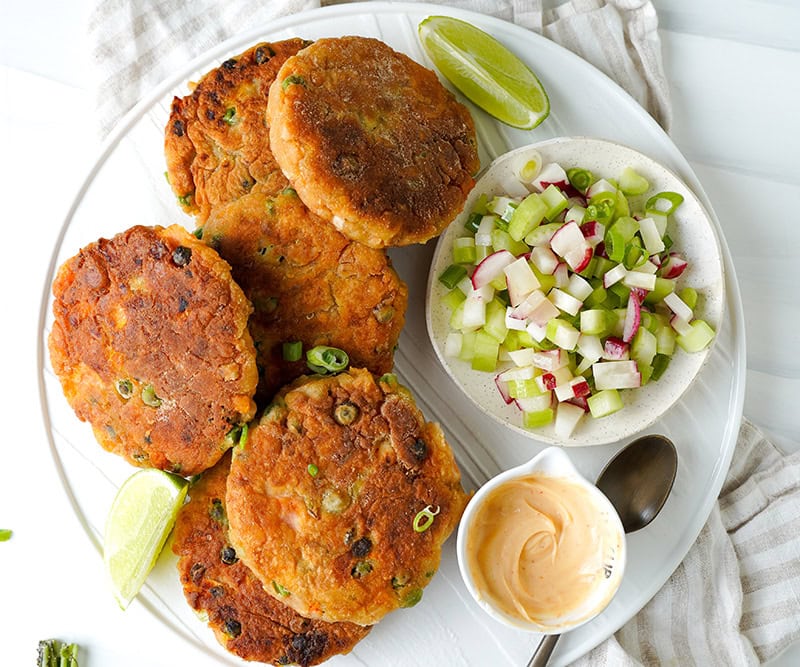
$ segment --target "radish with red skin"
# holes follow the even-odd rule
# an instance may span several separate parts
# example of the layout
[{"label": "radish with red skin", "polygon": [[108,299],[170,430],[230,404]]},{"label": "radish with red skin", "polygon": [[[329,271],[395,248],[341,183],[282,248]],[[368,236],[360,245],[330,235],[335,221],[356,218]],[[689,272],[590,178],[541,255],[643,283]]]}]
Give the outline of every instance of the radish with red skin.
[{"label": "radish with red skin", "polygon": [[618,338],[614,337],[609,337],[605,340],[602,358],[608,360],[625,360],[629,358],[629,344]]},{"label": "radish with red skin", "polygon": [[505,275],[508,291],[511,306],[517,306],[531,293],[540,287],[540,283],[533,272],[528,262],[524,257],[520,257],[504,267],[503,271]]},{"label": "radish with red skin", "polygon": [[596,389],[600,390],[609,389],[617,389],[636,388],[641,386],[641,375],[638,369],[636,362],[632,360],[625,361],[612,361],[598,362],[592,365],[592,370]]},{"label": "radish with red skin", "polygon": [[688,262],[679,254],[675,252],[671,252],[660,267],[661,277],[671,279],[677,278],[684,272],[688,265]]},{"label": "radish with red skin", "polygon": [[500,250],[489,255],[478,264],[471,278],[474,289],[478,289],[490,283],[494,280],[502,276],[505,268],[516,260],[515,256],[507,250]]},{"label": "radish with red skin", "polygon": [[603,224],[597,221],[584,222],[580,227],[582,233],[587,242],[592,248],[596,248],[604,240],[605,228]]},{"label": "radish with red skin", "polygon": [[624,278],[627,273],[627,270],[623,264],[617,264],[617,265],[608,270],[603,276],[603,286],[607,289]]},{"label": "radish with red skin", "polygon": [[641,317],[641,304],[638,298],[632,292],[628,299],[625,321],[623,327],[622,341],[626,343],[630,343],[635,335],[640,325]]},{"label": "radish with red skin", "polygon": [[530,253],[530,260],[542,274],[552,275],[554,273],[559,264],[559,259],[548,246],[535,246]]},{"label": "radish with red skin", "polygon": [[494,382],[500,394],[504,401],[507,405],[512,403],[514,399],[512,399],[508,391],[508,387],[506,382],[500,379],[499,375],[495,377]]},{"label": "radish with red skin", "polygon": [[567,438],[571,437],[575,429],[584,416],[586,412],[579,407],[566,403],[560,403],[556,412],[554,424],[554,431],[557,436],[561,438]]}]

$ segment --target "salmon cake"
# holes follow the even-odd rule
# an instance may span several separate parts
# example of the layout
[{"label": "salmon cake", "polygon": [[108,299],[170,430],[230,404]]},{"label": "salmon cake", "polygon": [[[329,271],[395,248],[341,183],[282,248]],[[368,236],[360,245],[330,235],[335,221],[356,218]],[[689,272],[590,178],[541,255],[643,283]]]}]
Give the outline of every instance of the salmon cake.
[{"label": "salmon cake", "polygon": [[267,109],[271,148],[281,168],[308,207],[319,216],[330,221],[348,237],[375,248],[423,243],[440,233],[462,208],[480,165],[473,120],[469,112],[441,83],[434,73],[380,41],[362,36],[321,39],[286,60],[271,88]]},{"label": "salmon cake", "polygon": [[302,667],[318,664],[337,654],[348,653],[371,629],[351,623],[328,623],[304,618],[280,601],[265,592],[260,582],[238,557],[228,538],[228,523],[225,507],[226,480],[230,466],[230,457],[227,453],[222,460],[190,486],[190,500],[179,511],[173,534],[172,550],[179,558],[177,565],[184,594],[190,606],[205,618],[221,645],[244,660],[282,665],[298,664]]},{"label": "salmon cake", "polygon": [[291,39],[274,43],[259,43],[238,56],[230,58],[201,78],[189,96],[174,98],[165,131],[165,152],[169,182],[183,209],[197,217],[198,223],[202,225],[213,207],[234,200],[250,191],[255,183],[265,181],[278,167],[270,150],[265,115],[269,89],[283,63],[310,42],[300,39]]},{"label": "salmon cake", "polygon": [[371,625],[396,608],[416,605],[439,565],[442,545],[460,519],[466,500],[453,454],[438,425],[425,421],[409,392],[390,375],[377,379],[364,369],[354,369],[332,376],[306,376],[283,389],[250,432],[245,447],[234,449],[226,496],[231,542],[237,554],[271,593],[306,617]]},{"label": "salmon cake", "polygon": [[203,240],[212,245],[231,264],[234,278],[255,306],[248,325],[255,343],[260,376],[257,398],[258,405],[264,406],[280,387],[308,371],[303,353],[298,360],[284,359],[283,344],[301,343],[304,351],[319,344],[345,349],[353,364],[383,375],[392,369],[394,351],[404,323],[408,295],[406,286],[392,267],[385,251],[370,248],[351,241],[309,211],[279,172],[236,201],[215,209],[201,231]]},{"label": "salmon cake", "polygon": [[52,367],[60,379],[65,396],[79,418],[90,423],[97,440],[106,450],[120,455],[136,466],[153,467],[191,476],[213,465],[237,439],[243,425],[254,417],[257,376],[254,345],[246,325],[252,306],[231,276],[229,265],[212,249],[177,224],[166,228],[135,226],[111,238],[89,244],[61,266],[53,283],[53,326],[48,340]]}]

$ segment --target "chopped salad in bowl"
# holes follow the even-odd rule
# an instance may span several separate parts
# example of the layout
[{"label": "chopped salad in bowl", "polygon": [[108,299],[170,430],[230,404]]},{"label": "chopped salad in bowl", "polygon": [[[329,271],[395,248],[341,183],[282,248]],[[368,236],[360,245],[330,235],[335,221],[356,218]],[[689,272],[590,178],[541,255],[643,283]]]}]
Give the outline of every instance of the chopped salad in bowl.
[{"label": "chopped salad in bowl", "polygon": [[637,151],[608,141],[585,138],[561,138],[511,151],[495,160],[482,175],[461,213],[439,240],[429,274],[427,312],[428,328],[435,350],[446,370],[480,409],[509,426],[543,441],[568,445],[602,444],[624,438],[649,426],[679,399],[702,368],[721,322],[724,301],[722,260],[713,227],[700,202],[675,174]]}]

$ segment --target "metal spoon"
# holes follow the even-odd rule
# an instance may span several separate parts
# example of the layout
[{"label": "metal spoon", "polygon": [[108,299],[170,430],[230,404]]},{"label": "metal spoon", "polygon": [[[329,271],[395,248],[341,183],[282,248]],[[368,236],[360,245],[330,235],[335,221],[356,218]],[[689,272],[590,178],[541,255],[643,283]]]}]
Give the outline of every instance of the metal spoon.
[{"label": "metal spoon", "polygon": [[[596,485],[610,500],[620,517],[625,533],[631,533],[645,527],[657,516],[670,494],[677,471],[677,454],[674,444],[663,435],[646,435],[635,440],[621,450],[605,467],[599,475]],[[527,667],[545,667],[561,635],[555,634],[544,636],[528,663]]]}]

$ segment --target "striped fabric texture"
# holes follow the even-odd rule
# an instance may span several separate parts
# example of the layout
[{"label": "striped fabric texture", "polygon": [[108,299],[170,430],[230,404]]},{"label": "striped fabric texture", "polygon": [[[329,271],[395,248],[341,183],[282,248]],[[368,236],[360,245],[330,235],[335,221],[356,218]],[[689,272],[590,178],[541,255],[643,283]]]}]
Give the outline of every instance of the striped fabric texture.
[{"label": "striped fabric texture", "polygon": [[[212,0],[98,0],[89,15],[88,30],[99,132],[105,137],[123,115],[146,93],[197,56],[238,33],[283,16],[323,5],[342,4],[341,0],[233,0],[225,2]],[[668,85],[663,71],[655,10],[648,0],[575,0],[562,4],[540,0],[440,0],[440,4],[472,10],[511,21],[537,32],[575,52],[615,80],[666,129],[670,127],[670,107]]]},{"label": "striped fabric texture", "polygon": [[778,655],[800,636],[800,452],[785,456],[746,418],[742,423],[732,465],[718,501],[694,546],[672,577],[640,613],[611,638],[575,664],[581,667],[659,665],[726,667],[757,665]]}]

